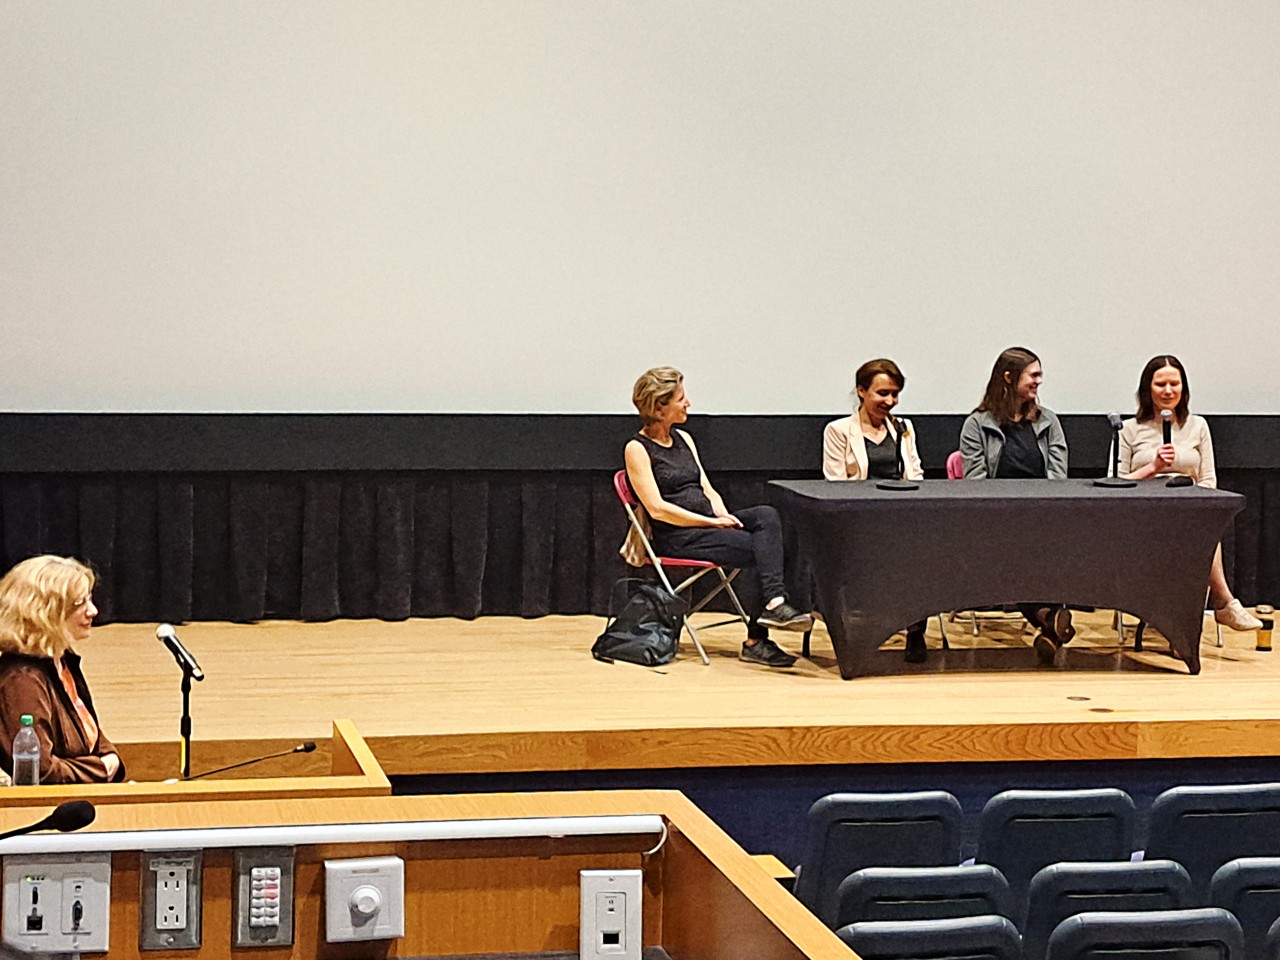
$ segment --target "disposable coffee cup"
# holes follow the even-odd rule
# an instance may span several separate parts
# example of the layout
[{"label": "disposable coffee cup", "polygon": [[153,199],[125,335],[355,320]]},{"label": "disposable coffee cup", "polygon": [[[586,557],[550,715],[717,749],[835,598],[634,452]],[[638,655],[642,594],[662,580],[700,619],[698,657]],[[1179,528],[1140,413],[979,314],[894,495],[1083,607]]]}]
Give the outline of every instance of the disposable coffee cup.
[{"label": "disposable coffee cup", "polygon": [[1262,625],[1256,632],[1256,650],[1268,652],[1272,650],[1272,642],[1273,618],[1260,618]]}]

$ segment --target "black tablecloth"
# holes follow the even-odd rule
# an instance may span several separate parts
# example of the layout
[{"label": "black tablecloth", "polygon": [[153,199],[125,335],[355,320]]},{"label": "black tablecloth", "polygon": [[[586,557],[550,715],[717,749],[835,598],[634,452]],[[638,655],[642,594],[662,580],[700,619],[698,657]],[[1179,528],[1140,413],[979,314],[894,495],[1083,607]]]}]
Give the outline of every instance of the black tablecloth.
[{"label": "black tablecloth", "polygon": [[923,481],[917,490],[882,490],[873,482],[804,481],[773,481],[773,497],[813,569],[819,607],[828,625],[843,677],[849,679],[865,671],[865,659],[897,630],[940,611],[1038,601],[1122,609],[1147,621],[1169,639],[1173,651],[1195,674],[1199,671],[1199,644],[1207,580],[1215,547],[1245,500],[1237,494],[1194,487],[1169,488],[1159,479],[1128,488],[1099,488],[1087,480],[1042,480]]}]

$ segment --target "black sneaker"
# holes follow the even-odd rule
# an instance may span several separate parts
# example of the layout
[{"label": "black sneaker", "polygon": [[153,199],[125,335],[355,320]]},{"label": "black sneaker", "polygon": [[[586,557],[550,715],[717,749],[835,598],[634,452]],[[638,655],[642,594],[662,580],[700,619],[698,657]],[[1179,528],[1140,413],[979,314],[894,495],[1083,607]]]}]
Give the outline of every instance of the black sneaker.
[{"label": "black sneaker", "polygon": [[757,641],[754,645],[743,644],[738,659],[748,662],[759,663],[770,667],[779,668],[791,667],[798,658],[788,654],[776,645],[772,640],[765,639]]},{"label": "black sneaker", "polygon": [[772,609],[764,611],[758,618],[757,622],[766,627],[798,632],[810,631],[814,625],[811,615],[802,613],[785,601]]}]

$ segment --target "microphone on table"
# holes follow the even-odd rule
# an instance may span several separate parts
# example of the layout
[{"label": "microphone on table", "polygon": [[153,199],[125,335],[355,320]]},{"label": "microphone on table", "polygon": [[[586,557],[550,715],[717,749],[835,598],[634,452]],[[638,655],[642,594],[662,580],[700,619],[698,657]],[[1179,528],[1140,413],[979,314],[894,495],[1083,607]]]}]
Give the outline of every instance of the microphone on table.
[{"label": "microphone on table", "polygon": [[1173,414],[1171,410],[1165,409],[1160,412],[1162,423],[1162,430],[1163,444],[1167,445],[1172,443],[1172,420]]},{"label": "microphone on table", "polygon": [[203,681],[204,675],[195,658],[185,647],[178,638],[173,626],[167,623],[163,623],[158,626],[155,633],[156,637],[166,646],[182,669],[197,681]]},{"label": "microphone on table", "polygon": [[902,447],[904,432],[904,423],[889,413],[889,420],[895,431],[895,455],[896,467],[898,474],[898,479],[905,479],[905,466],[902,451]]},{"label": "microphone on table", "polygon": [[47,816],[38,822],[12,830],[0,834],[0,840],[41,830],[54,830],[62,832],[68,832],[80,829],[93,822],[96,816],[96,809],[91,802],[83,800],[64,801]]},{"label": "microphone on table", "polygon": [[309,753],[314,751],[318,748],[315,742],[307,740],[289,749],[239,762],[183,778],[185,780],[194,780],[246,766],[298,753]]},{"label": "microphone on table", "polygon": [[891,412],[888,416],[888,420],[895,433],[895,458],[898,477],[894,479],[880,480],[876,482],[876,488],[890,490],[915,490],[919,488],[919,483],[905,479],[905,463],[902,451],[903,440],[907,422],[893,416]]},{"label": "microphone on table", "polygon": [[1093,481],[1094,486],[1118,488],[1128,488],[1136,486],[1136,481],[1119,478],[1119,434],[1123,427],[1121,416],[1117,413],[1113,412],[1105,415],[1112,433],[1109,445],[1109,458],[1111,462],[1108,468],[1108,475]]}]

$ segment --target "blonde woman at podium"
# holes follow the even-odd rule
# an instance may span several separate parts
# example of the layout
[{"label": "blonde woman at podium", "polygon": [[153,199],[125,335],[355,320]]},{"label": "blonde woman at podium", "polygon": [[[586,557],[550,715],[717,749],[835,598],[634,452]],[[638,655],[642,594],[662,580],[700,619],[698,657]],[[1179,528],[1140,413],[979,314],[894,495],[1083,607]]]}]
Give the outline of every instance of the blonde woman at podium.
[{"label": "blonde woman at podium", "polygon": [[90,568],[75,559],[44,555],[20,562],[0,580],[0,760],[6,772],[12,772],[11,748],[24,714],[31,714],[41,749],[40,782],[46,784],[123,781],[126,772],[114,746],[100,729],[87,684],[72,645],[88,639],[97,610],[91,598],[96,577]]}]

